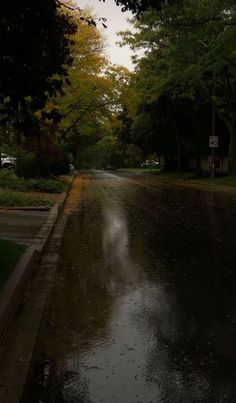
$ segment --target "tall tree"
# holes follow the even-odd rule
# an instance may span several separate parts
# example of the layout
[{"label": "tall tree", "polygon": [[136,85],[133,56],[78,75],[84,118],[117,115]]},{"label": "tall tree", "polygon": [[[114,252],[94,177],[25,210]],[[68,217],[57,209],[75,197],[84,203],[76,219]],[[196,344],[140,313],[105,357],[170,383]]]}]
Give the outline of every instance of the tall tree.
[{"label": "tall tree", "polygon": [[229,160],[229,173],[236,173],[236,61],[235,57],[236,35],[236,6],[234,0],[214,0],[210,2],[198,0],[183,0],[180,6],[164,7],[157,13],[153,11],[147,13],[136,23],[137,33],[123,33],[125,40],[135,48],[144,47],[145,51],[143,59],[137,64],[143,76],[143,84],[146,88],[147,96],[151,99],[157,98],[167,90],[172,92],[173,96],[187,96],[197,99],[203,96],[213,104],[219,116],[225,123],[230,133]]},{"label": "tall tree", "polygon": [[[3,0],[1,3],[0,14],[0,39],[0,102],[3,117],[7,118],[11,112],[13,113],[21,109],[27,109],[29,105],[35,110],[41,108],[45,103],[48,97],[61,90],[63,83],[63,78],[67,73],[66,65],[70,65],[72,61],[70,50],[71,41],[70,37],[76,30],[76,26],[69,15],[61,11],[59,3],[55,0],[23,0],[19,2],[18,0]],[[4,111],[8,112],[3,115]]]},{"label": "tall tree", "polygon": [[116,125],[115,112],[118,96],[118,82],[120,84],[121,75],[118,74],[119,69],[111,66],[105,56],[105,41],[102,33],[96,25],[86,23],[90,20],[94,20],[91,10],[84,10],[78,13],[69,10],[78,28],[77,32],[73,37],[73,44],[71,50],[74,59],[72,65],[69,69],[68,74],[69,82],[63,86],[64,97],[59,96],[51,98],[41,115],[48,116],[51,120],[51,115],[50,111],[54,110],[57,115],[61,118],[57,125],[57,130],[59,141],[64,144],[72,151],[75,160],[79,160],[85,148],[101,139],[104,133],[110,133],[113,125]]},{"label": "tall tree", "polygon": [[177,0],[115,0],[116,4],[122,7],[124,11],[129,10],[136,14],[139,14],[151,7],[154,9],[158,10],[165,4],[172,4]]}]

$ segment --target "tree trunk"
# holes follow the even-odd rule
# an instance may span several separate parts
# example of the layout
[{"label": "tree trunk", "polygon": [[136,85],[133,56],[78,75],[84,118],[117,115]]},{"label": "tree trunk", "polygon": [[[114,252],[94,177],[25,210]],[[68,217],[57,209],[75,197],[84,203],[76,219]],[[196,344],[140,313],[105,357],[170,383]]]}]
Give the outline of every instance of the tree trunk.
[{"label": "tree trunk", "polygon": [[37,177],[40,178],[41,178],[42,174],[42,153],[41,140],[41,136],[39,132],[37,135]]},{"label": "tree trunk", "polygon": [[179,133],[177,129],[176,132],[176,136],[177,152],[177,161],[178,171],[181,171],[181,143]]},{"label": "tree trunk", "polygon": [[231,122],[227,125],[230,133],[229,156],[228,169],[229,176],[230,175],[236,175],[236,110],[234,110]]},{"label": "tree trunk", "polygon": [[202,158],[198,155],[197,157],[196,155],[196,175],[197,177],[201,177],[202,175],[201,159]]}]

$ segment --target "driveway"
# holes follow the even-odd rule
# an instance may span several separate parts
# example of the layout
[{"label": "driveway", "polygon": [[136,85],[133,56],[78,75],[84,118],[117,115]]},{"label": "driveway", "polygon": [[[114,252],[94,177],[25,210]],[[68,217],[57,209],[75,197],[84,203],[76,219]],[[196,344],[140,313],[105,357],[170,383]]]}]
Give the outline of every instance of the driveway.
[{"label": "driveway", "polygon": [[31,245],[37,233],[45,223],[49,215],[49,211],[35,211],[13,210],[0,210],[0,238],[13,241],[22,244],[29,246]]}]

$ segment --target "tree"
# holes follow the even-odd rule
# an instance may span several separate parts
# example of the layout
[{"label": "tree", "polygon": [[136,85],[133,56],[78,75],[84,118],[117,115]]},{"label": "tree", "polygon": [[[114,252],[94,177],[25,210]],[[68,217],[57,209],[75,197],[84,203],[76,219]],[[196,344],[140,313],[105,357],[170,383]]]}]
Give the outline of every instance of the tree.
[{"label": "tree", "polygon": [[87,24],[88,19],[94,19],[90,9],[76,13],[71,10],[68,11],[78,27],[76,34],[72,37],[73,43],[71,51],[73,56],[74,61],[68,71],[69,83],[65,83],[63,87],[64,96],[52,97],[41,114],[51,119],[51,112],[53,109],[59,118],[56,128],[58,140],[73,154],[74,161],[80,162],[87,147],[92,146],[101,141],[104,136],[108,137],[112,135],[113,127],[117,125],[116,112],[118,107],[120,88],[122,84],[125,71],[120,67],[110,65],[105,55],[104,37],[96,25],[92,24]]},{"label": "tree", "polygon": [[144,14],[136,24],[137,33],[123,33],[123,39],[135,49],[142,47],[146,50],[143,59],[138,62],[137,70],[142,71],[143,81],[142,86],[146,87],[146,94],[150,101],[156,99],[167,90],[175,96],[186,96],[196,100],[202,97],[211,102],[216,109],[219,117],[225,122],[230,134],[229,157],[229,173],[236,173],[236,61],[235,57],[236,35],[236,8],[234,0],[230,0],[206,2],[187,0],[171,7],[163,7],[158,13],[151,11]]},{"label": "tree", "polygon": [[175,0],[126,0],[115,0],[115,3],[120,6],[121,4],[123,11],[129,10],[136,14],[139,14],[145,11],[149,8],[151,7],[154,9],[159,10],[163,5],[164,4],[173,4]]},{"label": "tree", "polygon": [[9,121],[9,116],[21,111],[21,114],[26,113],[31,109],[36,110],[44,106],[49,96],[51,96],[62,90],[63,82],[63,77],[66,77],[67,71],[66,65],[70,65],[72,61],[70,50],[71,42],[70,35],[74,34],[76,30],[76,26],[69,15],[61,11],[60,6],[56,0],[24,0],[20,2],[16,0],[5,0],[1,1],[0,16],[1,21],[0,32],[1,41],[0,48],[0,100],[2,120],[4,122]]}]

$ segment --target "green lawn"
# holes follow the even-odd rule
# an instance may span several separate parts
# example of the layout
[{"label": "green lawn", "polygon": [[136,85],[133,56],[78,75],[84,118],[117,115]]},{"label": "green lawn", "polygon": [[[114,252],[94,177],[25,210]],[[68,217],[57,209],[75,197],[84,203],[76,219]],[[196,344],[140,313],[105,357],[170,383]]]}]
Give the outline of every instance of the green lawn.
[{"label": "green lawn", "polygon": [[236,176],[225,176],[227,177],[206,178],[195,180],[202,183],[224,186],[233,187],[235,187],[236,189]]},{"label": "green lawn", "polygon": [[0,239],[0,290],[8,278],[19,259],[24,252],[26,248],[25,246],[17,244],[16,243]]},{"label": "green lawn", "polygon": [[[193,172],[171,172],[163,171],[159,168],[130,168],[128,169],[124,169],[124,171],[136,172],[141,173],[145,173],[154,175],[159,176],[164,179],[181,179],[185,180],[193,178],[194,174]],[[123,169],[119,170],[122,171],[122,170]]]},{"label": "green lawn", "polygon": [[229,176],[212,178],[208,177],[202,178],[197,178],[193,177],[195,176],[194,172],[171,172],[161,171],[160,169],[156,168],[152,169],[152,170],[148,168],[132,168],[130,169],[125,169],[125,171],[129,171],[152,174],[158,176],[163,179],[174,179],[187,181],[188,180],[193,181],[194,183],[214,185],[217,186],[225,186],[229,187],[236,188],[236,176]]},{"label": "green lawn", "polygon": [[159,173],[161,172],[160,168],[121,168],[117,170],[120,171],[129,172],[144,173]]},{"label": "green lawn", "polygon": [[160,176],[160,178],[166,179],[164,178],[171,179],[179,179],[186,180],[190,179],[194,177],[194,173],[192,172],[181,172],[183,171],[177,172],[179,171],[173,172],[160,171],[158,172],[154,172],[154,174]]},{"label": "green lawn", "polygon": [[159,173],[161,179],[162,178],[179,179],[186,180],[190,180],[195,182],[196,183],[203,183],[211,185],[220,186],[236,187],[236,176],[229,176],[212,178],[208,177],[202,178],[194,178],[194,172],[166,172],[164,171]]}]

